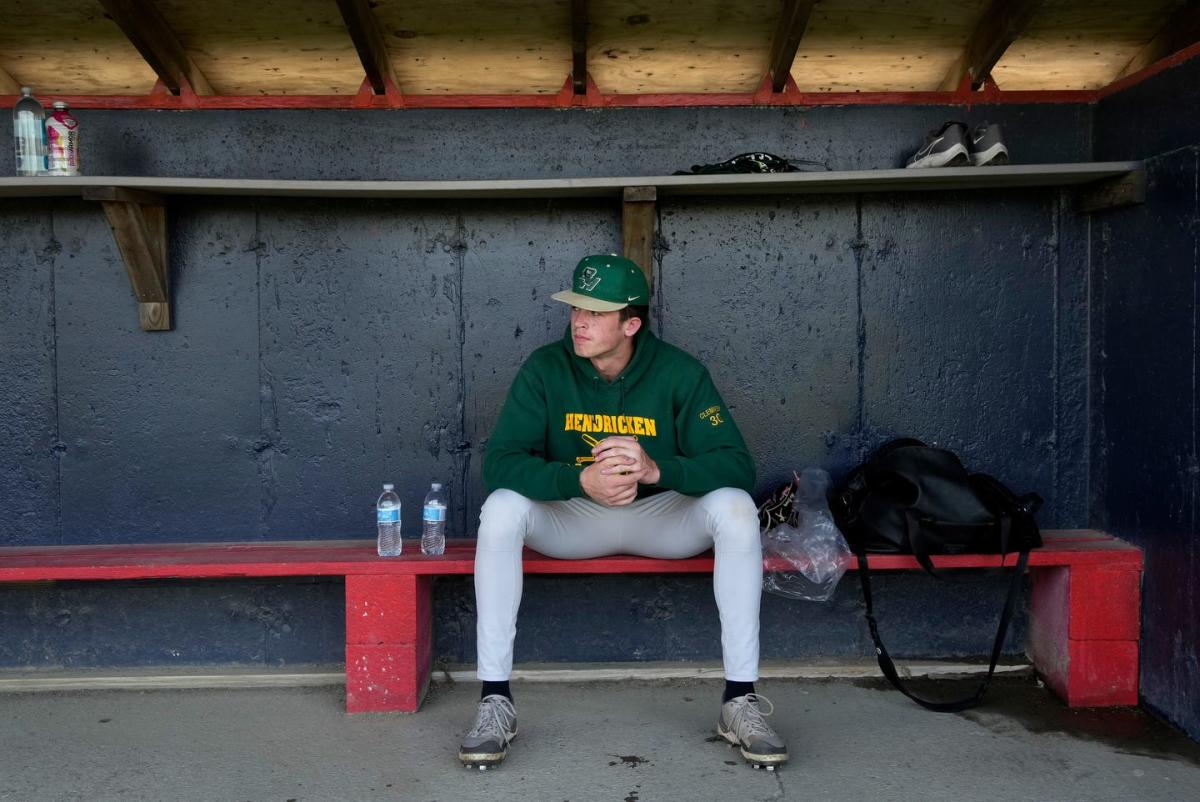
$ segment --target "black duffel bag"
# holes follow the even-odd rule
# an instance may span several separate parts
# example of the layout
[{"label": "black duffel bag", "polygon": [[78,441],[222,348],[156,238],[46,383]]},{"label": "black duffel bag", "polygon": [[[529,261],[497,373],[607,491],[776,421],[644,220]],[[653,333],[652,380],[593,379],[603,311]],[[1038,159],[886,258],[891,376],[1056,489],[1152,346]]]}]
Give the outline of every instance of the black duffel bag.
[{"label": "black duffel bag", "polygon": [[[1030,550],[1043,544],[1034,516],[1043,502],[1038,494],[1016,495],[999,481],[985,474],[968,472],[954,452],[928,446],[919,440],[907,438],[892,441],[879,448],[866,462],[854,469],[831,495],[830,505],[834,518],[858,559],[867,620],[881,670],[896,688],[915,701],[932,710],[946,712],[961,711],[981,701],[991,681],[1020,592]],[[912,554],[930,575],[941,578],[930,557],[935,554],[990,554],[1003,555],[1015,552],[1019,554],[996,635],[987,676],[973,696],[950,702],[935,702],[919,698],[905,688],[880,638],[872,604],[868,553]]]}]

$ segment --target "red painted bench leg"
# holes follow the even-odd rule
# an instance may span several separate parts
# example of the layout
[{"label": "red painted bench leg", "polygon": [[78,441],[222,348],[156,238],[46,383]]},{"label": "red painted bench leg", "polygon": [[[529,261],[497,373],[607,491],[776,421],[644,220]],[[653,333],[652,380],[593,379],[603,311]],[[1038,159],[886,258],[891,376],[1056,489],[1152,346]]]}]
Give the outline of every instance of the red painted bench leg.
[{"label": "red painted bench leg", "polygon": [[346,581],[346,708],[348,713],[392,711],[416,712],[428,687],[431,669],[432,639],[432,576],[404,575],[347,575]]},{"label": "red painted bench leg", "polygon": [[1097,707],[1134,705],[1138,703],[1138,654],[1140,631],[1140,570],[1097,566],[1033,568],[1033,586],[1029,632],[1029,654],[1043,680],[1072,707]]}]

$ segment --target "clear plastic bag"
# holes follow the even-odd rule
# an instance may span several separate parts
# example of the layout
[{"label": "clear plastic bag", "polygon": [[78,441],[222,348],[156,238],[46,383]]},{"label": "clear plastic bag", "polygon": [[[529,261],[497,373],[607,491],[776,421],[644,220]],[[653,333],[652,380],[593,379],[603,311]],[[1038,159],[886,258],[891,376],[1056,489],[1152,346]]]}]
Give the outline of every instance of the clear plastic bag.
[{"label": "clear plastic bag", "polygon": [[818,468],[807,468],[796,478],[796,491],[793,501],[796,525],[778,524],[762,534],[764,565],[763,590],[782,596],[812,601],[826,601],[831,598],[842,576],[851,564],[852,554],[843,536],[834,523],[826,498],[829,481],[828,472]]}]

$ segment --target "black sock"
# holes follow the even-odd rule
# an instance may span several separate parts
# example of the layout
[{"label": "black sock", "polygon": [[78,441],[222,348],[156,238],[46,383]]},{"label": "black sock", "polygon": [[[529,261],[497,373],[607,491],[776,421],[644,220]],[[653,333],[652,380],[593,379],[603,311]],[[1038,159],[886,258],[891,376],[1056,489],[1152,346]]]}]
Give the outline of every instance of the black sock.
[{"label": "black sock", "polygon": [[723,704],[734,698],[755,692],[753,682],[742,682],[726,680],[722,701]]},{"label": "black sock", "polygon": [[497,694],[505,697],[511,702],[513,699],[510,689],[509,680],[503,681],[482,681],[481,699],[487,696]]}]

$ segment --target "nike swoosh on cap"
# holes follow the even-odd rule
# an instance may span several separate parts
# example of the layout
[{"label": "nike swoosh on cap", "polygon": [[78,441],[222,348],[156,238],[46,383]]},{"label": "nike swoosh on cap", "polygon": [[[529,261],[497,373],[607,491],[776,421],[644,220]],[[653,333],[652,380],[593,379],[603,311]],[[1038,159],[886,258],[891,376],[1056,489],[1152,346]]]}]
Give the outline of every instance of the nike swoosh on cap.
[{"label": "nike swoosh on cap", "polygon": [[627,302],[632,302],[637,300],[641,297],[638,295],[634,295],[636,296],[627,297]]}]

